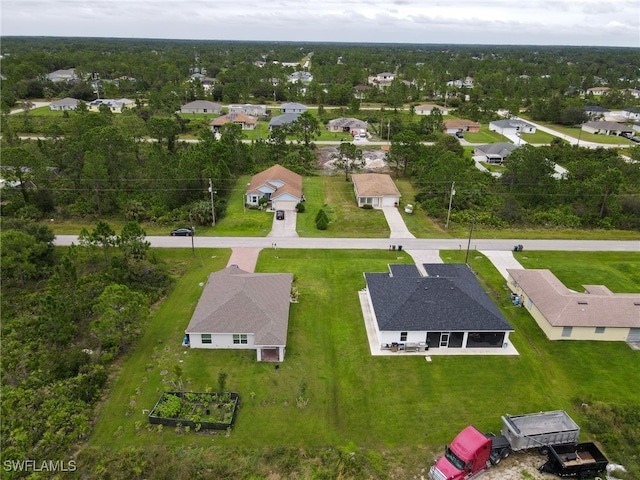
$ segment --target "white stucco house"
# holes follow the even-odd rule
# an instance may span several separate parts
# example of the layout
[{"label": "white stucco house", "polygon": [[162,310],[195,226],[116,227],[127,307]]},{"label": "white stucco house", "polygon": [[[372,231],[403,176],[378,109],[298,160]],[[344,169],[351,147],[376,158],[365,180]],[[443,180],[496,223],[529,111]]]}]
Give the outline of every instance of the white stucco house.
[{"label": "white stucco house", "polygon": [[442,106],[433,104],[422,104],[414,107],[414,112],[418,115],[429,115],[436,109],[440,110],[442,115],[448,115],[448,109]]},{"label": "white stucco house", "polygon": [[267,199],[267,206],[274,210],[295,210],[297,204],[304,200],[304,196],[302,192],[302,177],[298,174],[287,169],[279,165],[275,165],[253,176],[247,188],[245,196],[245,201],[247,205],[258,206],[262,198]]},{"label": "white stucco house", "polygon": [[357,203],[360,208],[366,205],[370,205],[375,209],[380,209],[383,207],[391,207],[398,206],[401,195],[393,180],[389,175],[385,174],[365,173],[367,174],[354,174],[351,176]]},{"label": "white stucco house", "polygon": [[490,122],[489,127],[489,131],[494,131],[505,136],[514,135],[521,133],[535,133],[537,128],[533,125],[521,120],[515,119],[506,119],[504,120],[499,120]]},{"label": "white stucco house", "polygon": [[80,100],[71,97],[67,97],[53,102],[49,105],[50,110],[55,111],[67,111],[76,110],[77,107]]},{"label": "white stucco house", "polygon": [[281,113],[285,114],[286,113],[295,113],[300,114],[306,112],[308,108],[307,106],[299,103],[294,102],[291,102],[280,105],[280,109]]},{"label": "white stucco house", "polygon": [[268,361],[283,362],[285,356],[293,274],[287,273],[252,273],[241,270],[235,264],[222,270],[210,274],[185,333],[184,344],[192,348],[211,349],[245,349],[256,350],[256,361]]},{"label": "white stucco house", "polygon": [[394,349],[410,351],[433,349],[452,350],[452,354],[463,349],[506,349],[510,342],[509,335],[514,330],[466,264],[423,264],[427,276],[422,276],[415,265],[389,265],[389,273],[364,273],[366,284],[366,307],[371,311],[374,327],[381,349]]},{"label": "white stucco house", "polygon": [[507,269],[508,275],[507,283],[510,289],[519,296],[519,303],[528,310],[538,325],[550,340],[582,340],[640,342],[640,293],[613,293],[605,285],[583,285],[584,292],[576,292],[566,287],[549,269]]},{"label": "white stucco house", "polygon": [[205,114],[220,114],[222,107],[220,104],[214,102],[203,100],[196,100],[186,104],[181,107],[180,112],[184,114],[189,113],[198,114],[196,113]]},{"label": "white stucco house", "polygon": [[246,115],[258,117],[267,115],[266,105],[252,104],[228,104],[228,113],[241,113]]}]

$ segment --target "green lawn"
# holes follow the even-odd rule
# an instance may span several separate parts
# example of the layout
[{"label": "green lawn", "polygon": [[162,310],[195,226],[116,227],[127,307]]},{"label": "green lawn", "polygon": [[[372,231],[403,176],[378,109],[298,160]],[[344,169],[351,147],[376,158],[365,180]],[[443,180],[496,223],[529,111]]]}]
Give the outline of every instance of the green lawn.
[{"label": "green lawn", "polygon": [[[488,260],[475,252],[469,262],[516,330],[511,338],[520,355],[516,357],[436,357],[428,364],[423,357],[373,357],[369,354],[357,292],[364,287],[363,271],[387,271],[388,262],[412,263],[406,253],[379,251],[280,250],[277,257],[268,249],[260,254],[257,272],[293,272],[301,303],[291,305],[287,354],[280,368],[256,362],[254,352],[189,350],[179,345],[208,273],[224,266],[229,250],[201,250],[193,260],[190,253],[164,250],[157,254],[171,257],[189,268],[165,302],[158,308],[136,350],[123,363],[88,444],[100,448],[162,444],[257,449],[264,447],[293,446],[302,449],[317,446],[339,446],[352,442],[361,447],[401,454],[406,446],[436,452],[463,427],[471,422],[483,430],[498,430],[501,415],[565,408],[580,423],[581,414],[573,407],[588,399],[630,404],[640,402],[638,355],[625,344],[610,342],[548,342],[526,310],[511,305],[505,281]],[[228,373],[227,388],[240,394],[243,402],[231,436],[176,435],[172,428],[160,433],[149,427],[143,409],[152,409],[161,391],[172,388],[173,366],[182,366],[187,389],[197,391],[216,387],[219,372]],[[639,281],[629,271],[638,270],[639,259],[635,256],[627,271],[618,271],[619,281],[628,289]],[[447,251],[440,253],[446,262],[463,262],[465,252]],[[307,408],[296,408],[295,399],[304,388],[309,402]],[[597,260],[615,271],[622,263],[601,257]],[[569,265],[569,254],[562,256]],[[578,266],[583,259],[575,257]]]},{"label": "green lawn", "polygon": [[494,131],[490,131],[488,125],[481,125],[480,131],[475,133],[465,132],[464,137],[465,140],[471,143],[481,144],[485,144],[501,142],[505,142],[512,143],[507,138],[500,134]]},{"label": "green lawn", "polygon": [[556,138],[555,136],[537,129],[536,133],[531,134],[529,133],[522,133],[521,138],[528,143],[533,144],[550,144],[553,139]]}]

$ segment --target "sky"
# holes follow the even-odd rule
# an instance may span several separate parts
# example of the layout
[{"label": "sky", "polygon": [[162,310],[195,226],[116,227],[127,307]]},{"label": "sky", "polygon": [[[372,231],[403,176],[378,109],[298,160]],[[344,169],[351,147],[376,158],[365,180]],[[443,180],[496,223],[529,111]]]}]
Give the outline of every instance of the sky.
[{"label": "sky", "polygon": [[1,34],[9,36],[56,36],[269,41],[449,44],[559,45],[640,47],[640,0],[187,0],[0,0]]}]

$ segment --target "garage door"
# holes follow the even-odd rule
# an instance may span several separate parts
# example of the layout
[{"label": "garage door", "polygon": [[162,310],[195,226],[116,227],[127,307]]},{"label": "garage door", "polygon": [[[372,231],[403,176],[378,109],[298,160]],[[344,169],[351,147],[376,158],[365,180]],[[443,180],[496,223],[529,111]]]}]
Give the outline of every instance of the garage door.
[{"label": "garage door", "polygon": [[630,328],[629,334],[627,338],[627,342],[640,342],[640,328]]}]

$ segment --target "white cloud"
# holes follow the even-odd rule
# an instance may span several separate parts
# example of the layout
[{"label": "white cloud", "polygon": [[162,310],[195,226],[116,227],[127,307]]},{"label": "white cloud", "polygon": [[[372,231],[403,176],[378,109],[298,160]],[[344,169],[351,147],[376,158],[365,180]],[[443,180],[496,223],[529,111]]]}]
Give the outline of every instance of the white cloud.
[{"label": "white cloud", "polygon": [[345,41],[415,43],[547,44],[628,46],[640,47],[638,32],[640,6],[637,0],[530,0],[523,2],[508,0],[459,0],[454,3],[442,0],[429,1],[405,0],[278,0],[272,2],[221,0],[195,0],[188,2],[172,0],[2,0],[2,35],[94,36],[288,41]]}]

